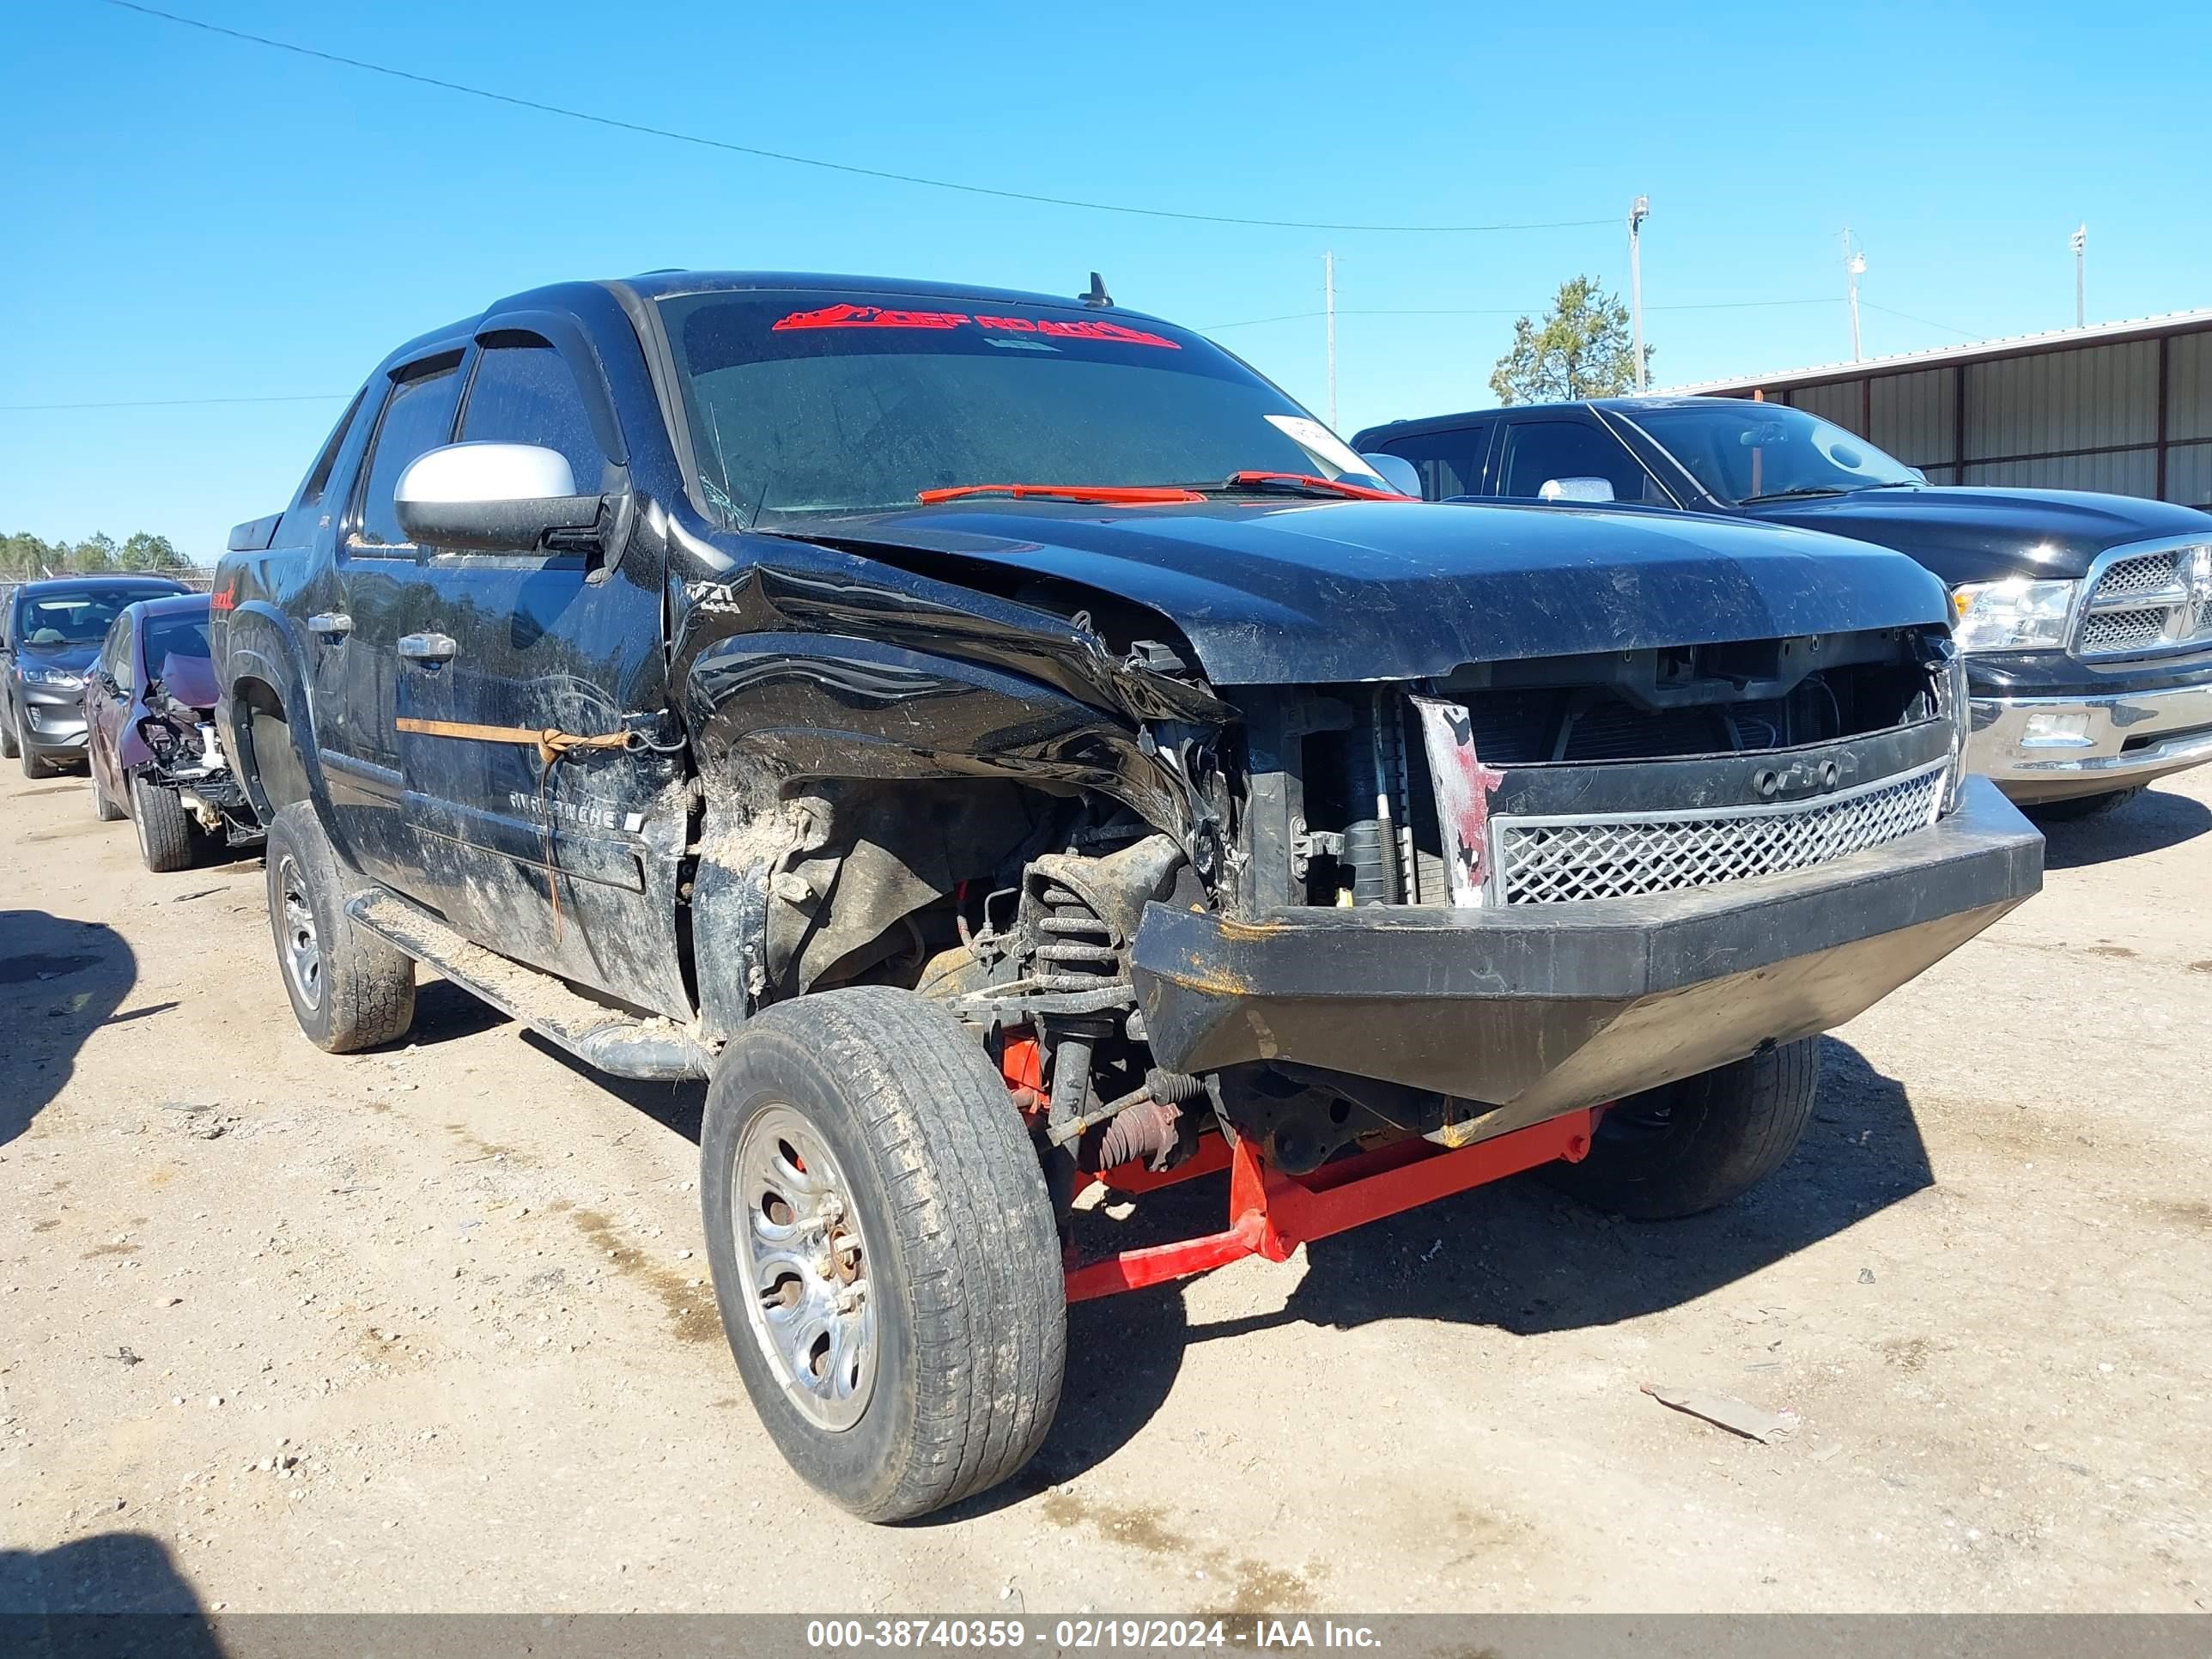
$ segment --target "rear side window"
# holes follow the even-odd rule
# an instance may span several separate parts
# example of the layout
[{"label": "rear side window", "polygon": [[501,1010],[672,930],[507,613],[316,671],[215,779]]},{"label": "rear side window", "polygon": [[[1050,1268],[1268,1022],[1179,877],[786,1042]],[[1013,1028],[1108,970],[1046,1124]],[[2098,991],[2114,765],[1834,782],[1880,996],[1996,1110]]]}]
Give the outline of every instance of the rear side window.
[{"label": "rear side window", "polygon": [[336,461],[362,410],[367,397],[366,390],[357,394],[343,416],[334,429],[301,489],[296,506],[301,508],[319,507],[326,492]]},{"label": "rear side window", "polygon": [[541,343],[490,345],[480,353],[470,386],[459,436],[463,441],[493,441],[533,445],[555,450],[568,459],[578,495],[598,493],[607,463],[576,380],[556,349]]},{"label": "rear side window", "polygon": [[1483,493],[1483,465],[1493,427],[1486,421],[1460,428],[1419,434],[1392,441],[1380,447],[1413,464],[1420,476],[1423,497],[1431,501]]},{"label": "rear side window", "polygon": [[410,547],[397,519],[392,502],[396,484],[407,465],[427,451],[450,442],[459,392],[459,380],[454,364],[448,362],[398,383],[387,400],[364,472],[364,485],[357,505],[358,522],[354,544],[369,549]]},{"label": "rear side window", "polygon": [[112,625],[104,643],[101,656],[101,665],[124,691],[136,690],[135,677],[132,672],[130,645],[132,618],[126,611]]},{"label": "rear side window", "polygon": [[1508,425],[1501,465],[1500,495],[1517,499],[1538,499],[1546,483],[1571,477],[1598,477],[1608,482],[1615,501],[1667,504],[1667,500],[1632,453],[1610,434],[1589,423],[1567,419],[1513,422]]}]

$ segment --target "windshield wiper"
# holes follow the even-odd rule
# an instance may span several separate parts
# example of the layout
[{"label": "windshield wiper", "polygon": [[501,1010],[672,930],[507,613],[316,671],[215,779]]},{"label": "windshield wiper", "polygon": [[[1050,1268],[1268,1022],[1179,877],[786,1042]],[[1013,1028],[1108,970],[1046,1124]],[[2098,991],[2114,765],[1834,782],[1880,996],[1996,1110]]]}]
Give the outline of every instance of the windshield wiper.
[{"label": "windshield wiper", "polygon": [[1206,498],[1197,490],[1173,486],[1111,486],[1073,484],[981,483],[921,490],[915,499],[924,506],[975,497],[996,496],[1014,499],[1056,499],[1101,504],[1124,505],[1171,504],[1200,502]]},{"label": "windshield wiper", "polygon": [[1806,485],[1747,496],[1741,499],[1738,505],[1747,505],[1790,499],[1842,495],[1855,492],[1844,487]]},{"label": "windshield wiper", "polygon": [[1402,501],[1414,500],[1393,489],[1370,488],[1313,474],[1255,470],[1235,471],[1218,489],[1222,490],[1261,490],[1347,499]]}]

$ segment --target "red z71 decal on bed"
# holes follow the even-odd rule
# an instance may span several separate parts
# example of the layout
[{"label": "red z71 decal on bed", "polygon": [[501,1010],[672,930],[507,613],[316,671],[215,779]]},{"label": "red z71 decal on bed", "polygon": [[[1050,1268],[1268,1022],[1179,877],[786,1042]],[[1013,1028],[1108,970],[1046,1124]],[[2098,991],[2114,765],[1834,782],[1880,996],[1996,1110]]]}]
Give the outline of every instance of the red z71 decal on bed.
[{"label": "red z71 decal on bed", "polygon": [[1178,350],[1179,344],[1159,335],[1102,320],[1034,319],[1017,317],[897,309],[842,303],[814,311],[791,313],[773,324],[772,331],[841,328],[884,328],[942,331],[972,325],[986,331],[1040,335],[1049,337],[1091,339]]}]

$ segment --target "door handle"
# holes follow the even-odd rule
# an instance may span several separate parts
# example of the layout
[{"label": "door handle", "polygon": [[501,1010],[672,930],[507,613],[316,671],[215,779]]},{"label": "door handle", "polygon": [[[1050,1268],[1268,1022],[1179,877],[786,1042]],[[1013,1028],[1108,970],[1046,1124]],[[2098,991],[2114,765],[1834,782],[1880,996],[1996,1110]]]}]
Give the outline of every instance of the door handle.
[{"label": "door handle", "polygon": [[397,642],[398,653],[409,660],[433,666],[451,661],[458,653],[458,643],[450,636],[437,633],[426,632],[402,635]]},{"label": "door handle", "polygon": [[333,638],[340,638],[350,633],[354,624],[350,616],[344,613],[324,612],[313,615],[307,620],[308,629],[315,635]]}]

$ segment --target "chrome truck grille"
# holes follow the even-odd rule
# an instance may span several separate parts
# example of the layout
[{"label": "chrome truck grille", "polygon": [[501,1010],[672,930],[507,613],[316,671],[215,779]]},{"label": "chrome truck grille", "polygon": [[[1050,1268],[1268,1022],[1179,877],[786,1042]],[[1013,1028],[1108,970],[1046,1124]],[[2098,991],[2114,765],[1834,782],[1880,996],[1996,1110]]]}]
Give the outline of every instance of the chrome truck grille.
[{"label": "chrome truck grille", "polygon": [[1931,824],[1938,815],[1948,762],[1939,762],[1840,793],[1794,802],[1710,811],[1492,819],[1495,890],[1506,904],[1542,904],[1659,894],[1808,868],[1901,837]]},{"label": "chrome truck grille", "polygon": [[2103,556],[2090,573],[2075,629],[2073,653],[2082,659],[2108,659],[2212,647],[2212,544],[2188,543],[2131,551],[2124,548]]}]

